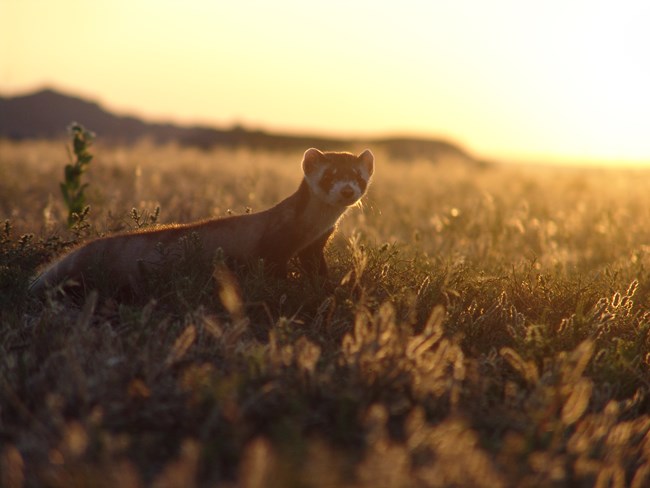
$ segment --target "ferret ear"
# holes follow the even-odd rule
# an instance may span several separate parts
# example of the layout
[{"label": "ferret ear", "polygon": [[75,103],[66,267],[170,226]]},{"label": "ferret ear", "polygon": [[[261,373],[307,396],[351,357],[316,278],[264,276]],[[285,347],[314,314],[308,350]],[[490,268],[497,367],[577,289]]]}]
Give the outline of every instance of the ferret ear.
[{"label": "ferret ear", "polygon": [[325,156],[322,152],[315,148],[309,148],[304,154],[302,164],[303,172],[307,175],[311,173],[316,169],[319,162]]},{"label": "ferret ear", "polygon": [[363,164],[367,171],[369,176],[373,175],[374,165],[374,156],[372,152],[368,148],[358,156],[359,161]]}]

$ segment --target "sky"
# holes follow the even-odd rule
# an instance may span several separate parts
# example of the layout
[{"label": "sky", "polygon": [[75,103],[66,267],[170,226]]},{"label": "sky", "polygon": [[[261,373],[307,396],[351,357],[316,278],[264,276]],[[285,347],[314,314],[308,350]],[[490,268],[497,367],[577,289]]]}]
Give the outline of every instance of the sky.
[{"label": "sky", "polygon": [[229,126],[236,123],[252,129],[331,135],[360,136],[411,135],[446,138],[485,159],[528,162],[650,164],[650,3],[646,0],[471,0],[329,1],[281,0],[265,1],[243,0],[0,0],[0,95],[11,96],[46,87],[88,97],[121,114],[135,114],[149,120]]}]

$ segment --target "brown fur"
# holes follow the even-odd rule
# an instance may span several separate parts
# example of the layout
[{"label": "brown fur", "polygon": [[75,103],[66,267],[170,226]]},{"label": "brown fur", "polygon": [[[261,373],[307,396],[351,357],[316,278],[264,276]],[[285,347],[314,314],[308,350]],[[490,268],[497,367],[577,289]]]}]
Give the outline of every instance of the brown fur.
[{"label": "brown fur", "polygon": [[258,213],[208,220],[186,224],[176,224],[104,237],[93,240],[71,251],[45,269],[29,287],[32,292],[38,294],[50,287],[59,285],[70,279],[87,289],[96,287],[94,280],[104,280],[119,288],[127,288],[137,294],[144,278],[142,271],[162,263],[164,257],[173,259],[182,255],[181,239],[196,235],[203,259],[211,260],[219,248],[228,259],[244,262],[262,258],[279,274],[286,273],[287,261],[297,255],[307,271],[312,273],[327,274],[323,250],[339,219],[348,207],[356,203],[365,192],[374,168],[374,158],[369,150],[358,156],[347,153],[320,152],[314,148],[305,152],[302,165],[305,176],[296,192],[270,209]]}]

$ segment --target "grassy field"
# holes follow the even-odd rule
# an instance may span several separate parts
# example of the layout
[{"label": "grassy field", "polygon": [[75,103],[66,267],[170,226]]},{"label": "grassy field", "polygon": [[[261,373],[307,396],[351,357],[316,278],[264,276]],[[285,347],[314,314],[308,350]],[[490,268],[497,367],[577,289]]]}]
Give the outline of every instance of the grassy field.
[{"label": "grassy field", "polygon": [[327,251],[334,286],[308,280],[295,268],[286,280],[264,278],[254,266],[236,282],[210,278],[211,272],[192,267],[191,250],[172,275],[151,285],[151,301],[126,304],[109,295],[91,295],[78,304],[64,298],[36,300],[26,290],[36,269],[76,242],[111,231],[264,209],[294,191],[300,179],[300,153],[288,154],[196,150],[142,144],[132,148],[93,146],[94,159],[87,174],[90,226],[69,232],[58,185],[68,158],[63,143],[32,142],[0,144],[0,283],[0,482],[1,486],[241,487],[649,486],[650,475],[650,171],[508,167],[470,168],[453,163],[391,162],[378,152],[374,182],[362,207],[350,210]]}]

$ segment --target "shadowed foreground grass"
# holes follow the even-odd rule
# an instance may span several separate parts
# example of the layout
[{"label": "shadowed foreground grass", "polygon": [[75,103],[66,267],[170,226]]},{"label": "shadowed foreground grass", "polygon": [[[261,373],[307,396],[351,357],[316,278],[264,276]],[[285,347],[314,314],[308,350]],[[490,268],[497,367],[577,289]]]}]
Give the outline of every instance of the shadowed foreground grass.
[{"label": "shadowed foreground grass", "polygon": [[128,149],[96,146],[94,167],[87,172],[90,227],[68,233],[57,184],[66,156],[61,143],[0,143],[0,216],[8,220],[0,236],[0,467],[2,486],[242,486],[246,487],[329,486],[647,486],[650,482],[650,276],[650,180],[648,172],[517,168],[468,169],[450,164],[391,163],[378,154],[376,177],[363,209],[352,209],[328,250],[334,286],[311,280],[295,269],[287,280],[268,279],[256,265],[241,276],[194,265],[191,245],[181,263],[147,283],[151,299],[142,303],[121,302],[104,290],[77,303],[62,297],[36,301],[25,292],[34,270],[70,245],[88,236],[159,222],[180,221],[263,209],[291,193],[300,180],[299,154],[284,155],[193,150],[143,145]]}]

